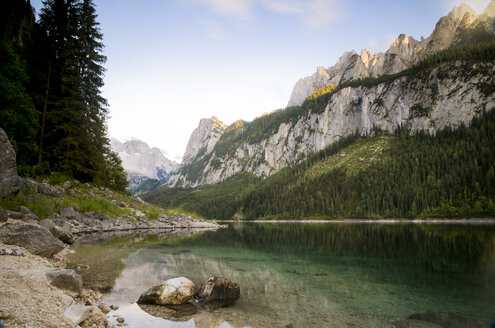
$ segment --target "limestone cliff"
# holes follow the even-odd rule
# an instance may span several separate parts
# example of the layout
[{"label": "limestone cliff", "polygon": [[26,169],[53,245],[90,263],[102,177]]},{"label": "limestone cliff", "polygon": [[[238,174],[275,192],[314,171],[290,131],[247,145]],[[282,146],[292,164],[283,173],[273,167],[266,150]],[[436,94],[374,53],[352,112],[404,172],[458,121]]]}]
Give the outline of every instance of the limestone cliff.
[{"label": "limestone cliff", "polygon": [[[262,177],[268,176],[287,166],[291,166],[299,162],[311,153],[321,150],[343,137],[357,132],[362,135],[368,135],[376,129],[392,132],[399,126],[410,129],[412,133],[419,131],[427,131],[431,133],[446,126],[456,126],[469,123],[476,114],[495,109],[495,95],[491,86],[495,85],[495,62],[473,63],[456,62],[451,64],[445,64],[414,77],[404,76],[372,86],[346,87],[334,93],[322,112],[309,109],[293,119],[282,120],[274,132],[257,142],[251,143],[250,126],[229,127],[212,151],[201,159],[182,169],[172,180],[178,186],[186,186],[190,187],[218,182],[241,171],[247,171]],[[235,133],[248,138],[230,138]]]},{"label": "limestone cliff", "polygon": [[208,154],[212,152],[213,148],[226,128],[225,124],[215,117],[201,120],[198,127],[194,130],[190,138],[183,156],[182,163],[183,165],[187,164],[200,157]]}]

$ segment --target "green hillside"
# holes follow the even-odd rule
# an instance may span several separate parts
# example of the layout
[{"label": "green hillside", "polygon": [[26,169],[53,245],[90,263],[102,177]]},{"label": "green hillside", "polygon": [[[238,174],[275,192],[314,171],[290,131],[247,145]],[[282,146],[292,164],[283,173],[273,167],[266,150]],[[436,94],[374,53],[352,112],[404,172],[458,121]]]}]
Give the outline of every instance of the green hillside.
[{"label": "green hillside", "polygon": [[399,129],[393,136],[377,132],[373,137],[365,138],[354,135],[343,139],[320,152],[312,155],[305,161],[293,168],[287,168],[264,180],[258,180],[246,173],[241,173],[219,184],[198,189],[160,188],[146,196],[146,200],[165,207],[179,207],[210,218],[223,219],[231,218],[236,214],[247,219],[264,218],[288,219],[311,218],[394,218],[495,216],[495,112],[491,111],[475,119],[469,127],[461,126],[454,130],[449,128],[439,131],[433,136],[423,133],[411,135],[409,131]]}]

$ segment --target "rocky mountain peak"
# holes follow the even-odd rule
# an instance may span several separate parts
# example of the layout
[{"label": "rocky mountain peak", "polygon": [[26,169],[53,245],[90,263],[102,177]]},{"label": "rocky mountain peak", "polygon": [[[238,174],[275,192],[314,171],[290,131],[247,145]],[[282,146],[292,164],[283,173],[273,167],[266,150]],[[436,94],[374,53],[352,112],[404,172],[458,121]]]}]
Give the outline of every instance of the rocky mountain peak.
[{"label": "rocky mountain peak", "polygon": [[193,132],[190,138],[183,156],[182,163],[185,164],[190,162],[196,158],[203,155],[208,154],[212,151],[214,146],[227,127],[224,123],[217,118],[213,116],[214,117],[201,119],[199,125]]},{"label": "rocky mountain peak", "polygon": [[176,162],[166,158],[161,150],[155,147],[151,148],[148,144],[138,139],[134,139],[123,142],[113,138],[111,140],[111,146],[114,151],[117,152],[122,161],[122,166],[131,178],[136,175],[148,178],[156,179],[160,179],[162,175],[170,174],[178,169],[180,165]]},{"label": "rocky mountain peak", "polygon": [[447,17],[455,21],[459,21],[462,20],[466,13],[469,13],[473,15],[476,15],[476,13],[473,8],[472,8],[467,4],[463,2],[458,6],[454,6],[454,8],[448,13]]},{"label": "rocky mountain peak", "polygon": [[495,0],[491,0],[489,4],[483,13],[483,15],[485,15],[489,17],[495,17]]}]

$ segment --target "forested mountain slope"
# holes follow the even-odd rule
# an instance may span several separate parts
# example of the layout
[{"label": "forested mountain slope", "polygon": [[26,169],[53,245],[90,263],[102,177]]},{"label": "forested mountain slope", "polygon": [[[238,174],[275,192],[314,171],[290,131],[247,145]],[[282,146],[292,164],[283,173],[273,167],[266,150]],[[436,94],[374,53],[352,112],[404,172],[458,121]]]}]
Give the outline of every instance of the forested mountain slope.
[{"label": "forested mountain slope", "polygon": [[375,131],[374,136],[365,138],[355,134],[342,139],[292,168],[286,168],[264,180],[247,173],[239,173],[219,184],[192,189],[163,187],[145,196],[147,201],[167,207],[179,207],[189,211],[194,211],[209,218],[226,219],[235,217],[251,219],[258,218],[391,218],[495,216],[495,136],[495,111],[481,111],[480,115],[474,119],[468,127],[462,124],[456,128],[446,127],[433,135],[423,132],[412,135],[408,129],[398,129],[392,134]]}]

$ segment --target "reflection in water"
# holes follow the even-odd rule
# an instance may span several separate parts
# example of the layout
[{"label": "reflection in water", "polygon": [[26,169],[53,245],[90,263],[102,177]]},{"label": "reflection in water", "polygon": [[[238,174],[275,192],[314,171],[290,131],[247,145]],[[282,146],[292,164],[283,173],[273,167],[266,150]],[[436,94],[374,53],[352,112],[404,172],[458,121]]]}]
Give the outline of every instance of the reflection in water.
[{"label": "reflection in water", "polygon": [[[222,230],[181,239],[131,237],[84,248],[84,253],[77,249],[74,261],[81,264],[96,260],[84,278],[88,288],[95,281],[92,276],[100,277],[111,272],[107,284],[113,287],[105,297],[106,303],[122,305],[119,313],[124,316],[130,327],[150,326],[173,327],[301,327],[315,326],[336,327],[383,327],[398,319],[404,319],[414,313],[435,312],[448,312],[479,321],[486,326],[495,315],[495,226],[410,225],[304,224],[241,224]],[[134,303],[143,291],[169,278],[185,275],[199,285],[210,276],[225,276],[241,285],[241,297],[234,306],[211,311],[199,310],[197,314],[171,312],[167,314],[148,309],[155,317],[143,311]]]}]

